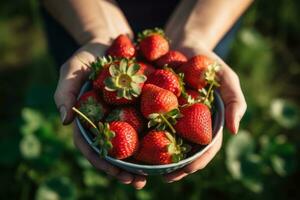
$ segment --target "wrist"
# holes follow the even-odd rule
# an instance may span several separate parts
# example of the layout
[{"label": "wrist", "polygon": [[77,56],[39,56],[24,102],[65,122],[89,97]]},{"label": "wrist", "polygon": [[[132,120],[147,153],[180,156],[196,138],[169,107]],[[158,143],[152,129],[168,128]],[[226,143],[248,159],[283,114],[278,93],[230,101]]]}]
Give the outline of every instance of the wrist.
[{"label": "wrist", "polygon": [[184,52],[186,55],[190,57],[195,55],[212,51],[212,47],[209,44],[204,38],[201,34],[193,34],[189,33],[188,35],[186,34],[185,34],[177,39],[176,41],[172,41],[172,45],[174,49]]},{"label": "wrist", "polygon": [[213,50],[214,46],[212,43],[212,42],[205,32],[200,30],[194,31],[184,31],[181,38],[180,37],[180,41],[178,41],[178,45],[181,46],[185,46],[192,47],[198,49],[200,49]]},{"label": "wrist", "polygon": [[102,43],[100,44],[106,45],[108,46],[111,42],[111,35],[107,33],[103,33],[100,28],[100,30],[96,28],[92,30],[84,30],[76,37],[79,44],[82,45],[84,45],[93,42]]}]

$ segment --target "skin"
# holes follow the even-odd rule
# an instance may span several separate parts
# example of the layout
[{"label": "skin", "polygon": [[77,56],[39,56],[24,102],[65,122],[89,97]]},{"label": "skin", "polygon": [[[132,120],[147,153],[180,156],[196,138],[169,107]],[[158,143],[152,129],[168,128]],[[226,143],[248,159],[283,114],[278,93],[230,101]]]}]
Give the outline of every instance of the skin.
[{"label": "skin", "polygon": [[[74,118],[74,114],[71,109],[75,104],[77,96],[82,85],[87,78],[90,69],[84,64],[91,62],[98,56],[102,56],[112,40],[120,34],[127,34],[132,37],[132,32],[122,12],[114,2],[110,0],[43,0],[43,4],[48,11],[71,35],[82,47],[60,68],[60,75],[56,91],[54,96],[55,102],[60,113],[63,124],[68,124],[72,122]],[[221,84],[220,91],[225,107],[226,126],[235,135],[238,131],[239,123],[246,110],[246,103],[240,85],[238,76],[225,62],[211,51],[239,17],[250,4],[252,0],[183,0],[174,12],[165,28],[166,33],[170,38],[172,42],[172,48],[182,51],[189,57],[194,55],[203,54],[219,62],[222,66],[218,76]],[[94,167],[114,177],[124,184],[130,184],[137,189],[142,189],[146,184],[146,177],[142,176],[134,175],[113,166],[98,157],[96,153],[89,147],[80,135],[79,130],[74,126],[74,142],[77,147]],[[221,147],[222,143],[222,137],[219,137],[215,144],[203,155],[183,169],[176,171],[164,176],[165,182],[172,182],[180,180],[186,176],[202,169],[212,160]]]}]

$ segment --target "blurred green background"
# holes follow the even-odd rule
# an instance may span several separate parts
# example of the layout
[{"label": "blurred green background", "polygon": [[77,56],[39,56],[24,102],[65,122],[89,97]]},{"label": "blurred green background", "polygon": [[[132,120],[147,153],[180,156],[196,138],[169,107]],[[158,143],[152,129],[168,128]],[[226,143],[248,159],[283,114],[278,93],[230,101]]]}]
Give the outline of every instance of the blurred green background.
[{"label": "blurred green background", "polygon": [[215,158],[205,169],[178,182],[166,185],[159,177],[149,177],[148,184],[144,190],[137,191],[127,185],[123,185],[92,168],[89,164],[73,146],[70,127],[62,127],[52,99],[57,79],[54,64],[48,52],[42,22],[40,18],[38,0],[11,0],[8,2],[0,1],[0,125],[1,129],[0,142],[0,199],[35,199],[39,200],[78,199],[137,199],[141,200],[158,199],[300,199],[299,189],[300,181],[299,161],[300,131],[299,109],[300,93],[299,85],[300,81],[300,1],[292,0],[256,1],[245,15],[242,25],[232,46],[227,62],[239,75],[248,105],[248,110],[242,122],[239,134],[234,137],[225,132],[225,139],[222,149]]}]

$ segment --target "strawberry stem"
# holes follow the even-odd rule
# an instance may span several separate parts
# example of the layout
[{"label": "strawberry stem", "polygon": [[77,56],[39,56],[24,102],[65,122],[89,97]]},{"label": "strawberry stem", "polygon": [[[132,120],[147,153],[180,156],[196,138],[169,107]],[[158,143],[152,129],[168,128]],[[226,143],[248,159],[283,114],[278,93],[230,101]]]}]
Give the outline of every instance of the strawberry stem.
[{"label": "strawberry stem", "polygon": [[97,127],[89,118],[76,108],[74,107],[72,107],[72,110],[75,112],[87,121],[93,128],[97,129]]},{"label": "strawberry stem", "polygon": [[203,102],[207,102],[206,101],[209,97],[211,92],[213,92],[212,87],[213,89],[214,83],[211,83],[208,90],[207,94]]},{"label": "strawberry stem", "polygon": [[169,127],[173,134],[177,132],[176,131],[172,125],[170,123],[165,117],[163,114],[160,114],[161,119],[165,122],[165,124]]}]

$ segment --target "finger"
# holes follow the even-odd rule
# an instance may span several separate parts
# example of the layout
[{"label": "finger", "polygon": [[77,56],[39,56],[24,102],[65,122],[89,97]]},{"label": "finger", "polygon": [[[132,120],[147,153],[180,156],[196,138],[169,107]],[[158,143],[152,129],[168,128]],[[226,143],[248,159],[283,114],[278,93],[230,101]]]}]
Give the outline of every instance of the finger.
[{"label": "finger", "polygon": [[87,159],[95,168],[108,174],[112,176],[117,176],[120,172],[120,170],[99,157],[99,155],[95,152],[91,148],[83,138],[80,134],[78,128],[74,126],[74,132],[73,137],[75,146],[78,148]]},{"label": "finger", "polygon": [[183,178],[189,174],[187,173],[182,170],[177,170],[179,171],[176,171],[166,175],[165,176],[164,178],[165,182],[170,183],[181,180]]},{"label": "finger", "polygon": [[146,178],[147,177],[143,176],[136,175],[132,183],[132,184],[135,188],[139,190],[143,188],[144,186],[145,188],[146,182]]},{"label": "finger", "polygon": [[134,179],[133,175],[130,174],[130,173],[123,171],[121,171],[116,177],[120,182],[124,184],[128,184],[132,183],[133,179]]},{"label": "finger", "polygon": [[205,168],[208,163],[213,159],[216,154],[220,149],[222,144],[222,134],[220,134],[216,141],[214,145],[210,148],[201,156],[196,160],[182,169],[171,173],[164,176],[165,181],[169,183],[180,180],[186,176],[204,168]]},{"label": "finger", "polygon": [[61,67],[59,80],[58,83],[57,88],[54,95],[54,99],[58,109],[60,113],[61,119],[63,124],[67,124],[71,122],[73,119],[73,113],[71,109],[74,105],[75,105],[77,96],[79,92],[80,88],[85,80],[89,72],[89,68],[82,63],[75,58],[77,57],[74,57],[71,59]]},{"label": "finger", "polygon": [[219,74],[221,86],[220,88],[220,92],[225,105],[225,115],[226,125],[227,127],[230,131],[231,132],[235,134],[238,132],[239,126],[240,121],[244,114],[246,110],[247,106],[242,90],[240,84],[239,79],[235,72],[225,65],[221,71],[221,73]]}]

